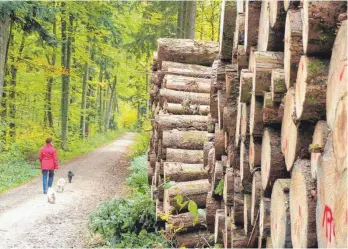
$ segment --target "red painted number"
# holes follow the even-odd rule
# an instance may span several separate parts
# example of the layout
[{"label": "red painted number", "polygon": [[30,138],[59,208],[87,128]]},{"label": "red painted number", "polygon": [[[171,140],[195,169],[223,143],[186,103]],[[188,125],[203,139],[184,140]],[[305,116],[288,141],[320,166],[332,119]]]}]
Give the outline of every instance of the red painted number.
[{"label": "red painted number", "polygon": [[331,239],[332,235],[335,236],[335,231],[334,220],[331,208],[329,206],[325,205],[324,212],[324,214],[322,222],[322,227],[326,226],[325,227],[326,233],[326,237],[331,243]]}]

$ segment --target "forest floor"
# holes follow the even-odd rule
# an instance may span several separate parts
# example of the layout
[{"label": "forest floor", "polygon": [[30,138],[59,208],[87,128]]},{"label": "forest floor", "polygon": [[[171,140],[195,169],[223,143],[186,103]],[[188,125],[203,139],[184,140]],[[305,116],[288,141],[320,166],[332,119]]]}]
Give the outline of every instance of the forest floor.
[{"label": "forest floor", "polygon": [[71,184],[66,183],[64,192],[56,194],[56,204],[49,204],[47,201],[47,196],[43,194],[41,176],[27,183],[11,190],[0,196],[0,248],[16,247],[20,248],[47,247],[61,248],[74,247],[84,247],[90,238],[87,226],[89,215],[103,201],[118,196],[124,196],[127,192],[127,187],[124,183],[128,173],[129,160],[124,156],[128,149],[129,145],[134,141],[135,133],[127,133],[109,145],[105,146],[60,166],[59,170],[55,172],[54,183],[55,187],[58,179],[63,177],[67,182],[67,174],[70,169],[75,175]]}]

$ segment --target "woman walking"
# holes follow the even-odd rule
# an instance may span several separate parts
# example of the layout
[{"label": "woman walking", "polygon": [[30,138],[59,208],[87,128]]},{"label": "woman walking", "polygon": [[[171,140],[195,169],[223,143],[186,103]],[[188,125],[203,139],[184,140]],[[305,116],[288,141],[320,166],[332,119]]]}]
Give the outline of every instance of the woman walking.
[{"label": "woman walking", "polygon": [[52,187],[54,175],[54,170],[58,169],[58,165],[57,154],[56,150],[52,145],[52,138],[47,138],[46,141],[46,145],[40,149],[40,158],[42,174],[43,184],[43,190],[44,194],[48,194],[47,193],[48,188]]}]

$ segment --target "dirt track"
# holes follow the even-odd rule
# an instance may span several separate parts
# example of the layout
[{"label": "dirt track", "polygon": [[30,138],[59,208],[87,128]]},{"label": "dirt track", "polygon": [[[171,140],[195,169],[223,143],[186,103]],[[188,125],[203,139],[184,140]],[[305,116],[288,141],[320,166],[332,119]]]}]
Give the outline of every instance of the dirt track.
[{"label": "dirt track", "polygon": [[126,193],[126,187],[123,183],[128,173],[128,160],[124,158],[124,154],[134,138],[134,133],[128,133],[123,136],[108,146],[103,147],[76,159],[64,165],[56,172],[54,180],[54,187],[59,178],[63,177],[67,180],[67,173],[70,169],[74,172],[75,176],[72,184],[66,183],[64,193],[57,193],[57,197],[56,204],[48,204],[46,195],[42,194],[42,189],[41,176],[30,182],[12,190],[0,196],[0,248],[21,247],[19,248],[48,247],[54,248],[61,247],[84,247],[89,238],[89,234],[87,228],[88,219],[90,212],[94,210],[98,204],[107,199],[117,196],[121,196]]}]

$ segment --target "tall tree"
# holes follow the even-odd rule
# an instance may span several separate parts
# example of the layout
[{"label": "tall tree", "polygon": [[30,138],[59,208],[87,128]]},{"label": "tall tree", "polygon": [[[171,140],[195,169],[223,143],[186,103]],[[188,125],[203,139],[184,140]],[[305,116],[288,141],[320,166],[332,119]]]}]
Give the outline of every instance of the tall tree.
[{"label": "tall tree", "polygon": [[188,2],[188,10],[187,17],[188,15],[187,26],[187,38],[192,39],[196,38],[195,37],[195,32],[196,14],[197,4],[196,0],[193,0]]},{"label": "tall tree", "polygon": [[1,102],[1,98],[2,98],[4,82],[5,72],[5,62],[7,57],[8,49],[9,37],[10,33],[9,30],[11,18],[7,15],[2,15],[4,16],[0,16],[0,104]]}]

